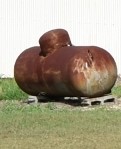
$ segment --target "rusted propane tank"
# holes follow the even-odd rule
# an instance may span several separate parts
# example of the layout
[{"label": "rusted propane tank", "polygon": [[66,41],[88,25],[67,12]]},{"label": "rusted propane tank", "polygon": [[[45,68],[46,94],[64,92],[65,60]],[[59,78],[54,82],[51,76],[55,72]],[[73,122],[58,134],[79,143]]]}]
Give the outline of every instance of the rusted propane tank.
[{"label": "rusted propane tank", "polygon": [[69,35],[67,31],[63,29],[53,29],[55,30],[51,30],[45,33],[40,37],[39,42],[42,52],[42,53],[43,56],[47,56],[49,54],[62,47],[69,46],[71,46],[72,45]]},{"label": "rusted propane tank", "polygon": [[37,47],[32,47],[28,49],[27,49],[20,54],[17,59],[14,67],[14,76],[17,83],[20,88],[25,92],[31,95],[35,95],[35,96],[39,94],[40,90],[39,89],[41,86],[41,84],[39,84],[38,75],[36,70],[37,64],[41,57],[40,56],[41,50],[39,46],[35,46]]},{"label": "rusted propane tank", "polygon": [[68,47],[66,46],[55,51],[46,57],[41,61],[37,61],[37,72],[38,76],[39,84],[41,84],[40,91],[45,92],[49,95],[54,96],[81,96],[94,97],[101,96],[110,92],[111,89],[115,83],[117,76],[117,69],[116,64],[113,58],[108,52],[101,48],[93,46],[72,46]]},{"label": "rusted propane tank", "polygon": [[40,53],[39,47],[29,49],[23,52],[18,58],[15,64],[14,72],[16,81],[22,90],[29,94],[37,96],[40,92],[44,92],[51,96],[76,96],[97,97],[109,93],[111,89],[115,83],[117,76],[117,69],[116,64],[112,56],[108,52],[101,48],[93,46],[72,46],[68,47],[60,48],[47,56],[43,57]]}]

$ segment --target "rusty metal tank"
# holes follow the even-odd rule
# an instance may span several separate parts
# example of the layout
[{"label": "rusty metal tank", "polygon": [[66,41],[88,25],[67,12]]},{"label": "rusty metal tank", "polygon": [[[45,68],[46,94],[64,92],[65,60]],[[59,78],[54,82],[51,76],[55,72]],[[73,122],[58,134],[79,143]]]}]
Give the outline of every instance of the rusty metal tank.
[{"label": "rusty metal tank", "polygon": [[39,84],[38,75],[36,70],[37,65],[37,61],[41,60],[40,59],[40,57],[41,53],[40,55],[41,50],[39,46],[34,46],[36,47],[32,47],[23,51],[18,57],[14,66],[14,76],[17,83],[20,88],[25,92],[31,95],[35,95],[35,96],[39,94],[40,90],[39,89],[41,85]]},{"label": "rusty metal tank", "polygon": [[65,29],[53,29],[55,30],[51,30],[45,33],[40,37],[39,42],[42,52],[43,56],[46,56],[51,53],[62,47],[69,46],[73,45],[72,44],[68,33]]},{"label": "rusty metal tank", "polygon": [[97,97],[109,93],[111,89],[115,83],[117,76],[117,69],[116,64],[112,56],[105,50],[99,47],[91,46],[64,46],[66,47],[57,48],[59,49],[54,51],[45,57],[46,53],[43,57],[42,51],[40,54],[40,47],[32,48],[26,50],[20,55],[16,61],[14,70],[15,78],[17,83],[21,89],[29,94],[37,96],[40,92],[44,92],[51,96],[68,96],[68,97],[72,96]]}]

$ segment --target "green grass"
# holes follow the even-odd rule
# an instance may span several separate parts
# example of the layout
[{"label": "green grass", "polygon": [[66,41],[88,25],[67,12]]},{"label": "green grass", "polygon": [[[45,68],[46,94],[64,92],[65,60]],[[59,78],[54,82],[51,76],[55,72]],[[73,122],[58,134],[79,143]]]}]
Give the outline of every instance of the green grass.
[{"label": "green grass", "polygon": [[0,79],[0,100],[23,100],[27,98],[27,94],[25,93],[19,88],[14,79]]},{"label": "green grass", "polygon": [[121,110],[107,110],[104,108],[99,108],[94,110],[88,111],[75,110],[59,109],[54,108],[53,110],[46,106],[44,107],[40,105],[36,106],[28,105],[23,105],[13,102],[4,102],[0,107],[1,108],[0,113],[0,148],[3,149],[42,149],[82,149],[121,149]]},{"label": "green grass", "polygon": [[112,91],[112,94],[116,95],[117,97],[121,97],[121,85],[116,87],[113,87]]}]

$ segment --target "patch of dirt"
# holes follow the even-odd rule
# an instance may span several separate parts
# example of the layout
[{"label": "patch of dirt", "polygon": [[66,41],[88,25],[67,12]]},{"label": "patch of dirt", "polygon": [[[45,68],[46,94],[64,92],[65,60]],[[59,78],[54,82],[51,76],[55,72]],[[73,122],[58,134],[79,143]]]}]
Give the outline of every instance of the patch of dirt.
[{"label": "patch of dirt", "polygon": [[115,102],[107,102],[102,105],[96,104],[91,106],[87,105],[83,105],[82,107],[80,100],[76,99],[65,99],[67,100],[61,99],[46,100],[39,102],[34,102],[28,103],[26,99],[26,101],[14,101],[16,100],[10,101],[3,101],[5,100],[0,101],[0,108],[4,107],[6,105],[10,104],[14,104],[20,106],[34,106],[47,107],[51,109],[57,109],[57,110],[61,109],[76,110],[86,111],[93,110],[100,108],[104,108],[103,107],[107,110],[121,110],[121,98],[117,98],[119,99],[115,99]]},{"label": "patch of dirt", "polygon": [[38,102],[34,102],[34,101],[29,103],[28,100],[25,102],[21,104],[28,105],[37,105],[41,106],[45,107],[44,106],[54,109],[63,109],[76,110],[78,109],[82,111],[90,110],[94,110],[95,109],[104,107],[109,110],[110,109],[120,109],[121,111],[121,98],[116,98],[113,100],[108,100],[110,101],[106,100],[108,101],[103,103],[105,104],[99,104],[99,102],[95,102],[95,104],[91,105],[91,106],[87,104],[82,105],[81,100],[75,97],[75,98],[73,97],[71,97],[67,99],[61,98],[46,99],[45,101],[45,99]]}]

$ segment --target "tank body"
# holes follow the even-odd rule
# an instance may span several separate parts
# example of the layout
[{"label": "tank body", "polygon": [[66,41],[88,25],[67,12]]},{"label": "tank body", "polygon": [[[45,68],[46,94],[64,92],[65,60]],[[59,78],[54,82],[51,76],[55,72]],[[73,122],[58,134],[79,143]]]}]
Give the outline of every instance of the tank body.
[{"label": "tank body", "polygon": [[110,92],[115,83],[117,76],[117,69],[116,64],[112,56],[105,50],[99,47],[93,46],[66,46],[60,48],[57,50],[46,56],[40,55],[40,47],[32,48],[26,50],[20,55],[16,61],[14,70],[15,78],[17,83],[21,89],[29,94],[37,96],[39,93],[44,92],[51,96],[66,96],[71,97],[69,96],[92,97],[96,97],[101,96]]}]

